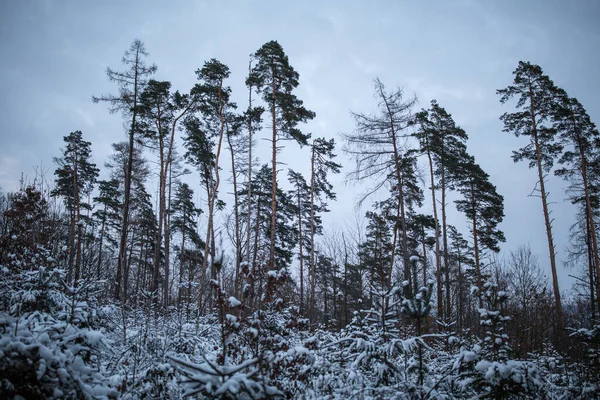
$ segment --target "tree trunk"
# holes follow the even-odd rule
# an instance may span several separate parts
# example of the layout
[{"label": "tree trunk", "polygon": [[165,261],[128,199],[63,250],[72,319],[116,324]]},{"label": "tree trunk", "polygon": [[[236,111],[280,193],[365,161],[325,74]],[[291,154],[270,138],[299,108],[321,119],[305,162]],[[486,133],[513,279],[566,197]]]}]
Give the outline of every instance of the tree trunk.
[{"label": "tree trunk", "polygon": [[[399,150],[397,146],[397,133],[393,121],[393,115],[391,111],[386,97],[382,87],[379,86],[381,98],[384,100],[390,121],[390,128],[392,136],[391,140],[393,146],[395,170],[397,182],[398,200],[400,210],[401,228],[401,244],[402,248],[403,268],[404,279],[410,282],[411,278],[410,273],[410,265],[408,251],[408,246],[407,231],[403,188],[403,178],[400,163],[400,157]],[[391,262],[389,276],[389,283],[391,287],[392,272],[394,263],[394,256],[396,243],[393,244]],[[404,296],[410,296],[410,284],[404,287]],[[397,230],[395,226],[393,230]]]},{"label": "tree trunk", "polygon": [[311,204],[310,217],[311,224],[310,227],[310,238],[311,242],[310,257],[311,279],[310,311],[312,320],[315,316],[315,288],[316,284],[315,247],[314,239],[315,233],[315,214],[314,212],[315,204],[315,148],[313,144],[311,156],[311,165],[310,206]]},{"label": "tree trunk", "polygon": [[556,264],[555,255],[555,248],[553,240],[552,230],[547,201],[547,194],[545,190],[545,184],[543,172],[540,147],[538,139],[537,124],[535,116],[535,111],[533,101],[533,89],[530,83],[530,113],[532,124],[532,135],[534,139],[534,144],[536,153],[538,174],[540,186],[541,198],[547,236],[552,276],[556,310],[558,323],[558,330],[561,331],[563,324],[563,317],[561,299],[559,288]]},{"label": "tree trunk", "polygon": [[121,229],[117,267],[115,290],[114,299],[120,299],[122,274],[123,266],[125,259],[129,222],[129,212],[131,189],[131,183],[133,167],[134,143],[134,138],[136,127],[139,77],[138,75],[139,61],[139,47],[136,48],[133,99],[132,116],[129,137],[129,153],[127,161],[127,166],[125,176],[123,209]]},{"label": "tree trunk", "polygon": [[[591,247],[593,259],[593,263],[595,267],[597,276],[600,276],[600,261],[599,257],[595,224],[593,217],[593,209],[591,203],[587,174],[586,158],[584,152],[582,141],[578,132],[577,137],[577,145],[580,155],[581,162],[580,169],[583,184],[586,207],[586,216],[589,235],[592,243],[588,243],[588,247]],[[600,309],[600,278],[597,281],[597,293],[598,309]],[[592,297],[592,304],[593,302],[593,295]]]},{"label": "tree trunk", "polygon": [[231,156],[231,163],[233,183],[234,203],[235,232],[235,251],[236,249],[235,268],[234,293],[236,297],[240,297],[239,292],[239,282],[240,266],[242,258],[240,223],[238,190],[237,185],[237,174],[234,153],[234,149],[231,140],[231,135],[228,133],[227,138]]},{"label": "tree trunk", "polygon": [[271,218],[271,232],[269,262],[269,268],[274,269],[275,267],[275,247],[276,219],[277,203],[276,199],[277,177],[277,137],[276,114],[275,85],[275,79],[273,78],[271,83],[272,91],[271,118],[272,116],[272,181]]},{"label": "tree trunk", "polygon": [[448,248],[447,237],[446,205],[446,191],[445,168],[443,156],[444,156],[444,151],[442,148],[442,157],[441,180],[441,202],[442,224],[443,255],[444,261],[444,267],[446,298],[446,318],[451,318],[451,313],[452,309],[451,304],[450,281]]},{"label": "tree trunk", "polygon": [[[172,164],[168,162],[168,154],[167,161],[167,171],[169,179],[168,187],[168,191],[165,203],[164,230],[165,252],[165,276],[163,300],[164,300],[163,304],[166,309],[169,306],[170,290],[169,282],[170,276],[170,207],[172,192]],[[172,140],[170,145],[172,147]]]},{"label": "tree trunk", "polygon": [[[250,264],[250,250],[252,223],[251,225],[252,203],[252,141],[253,129],[251,112],[252,114],[252,85],[249,86],[248,105],[248,109],[249,113],[248,118],[248,136],[249,134],[248,143],[248,169],[247,188],[248,192],[247,223],[247,230],[246,234],[247,238],[247,261],[249,270],[252,266]],[[249,74],[251,73],[252,63],[250,60],[249,65]]]},{"label": "tree trunk", "polygon": [[99,242],[98,258],[97,269],[97,278],[99,281],[101,274],[101,267],[103,255],[103,241],[105,233],[106,215],[107,210],[107,206],[105,204],[104,211],[104,217],[103,217],[101,226]]},{"label": "tree trunk", "polygon": [[440,234],[439,229],[439,225],[437,215],[437,205],[435,197],[435,183],[433,169],[433,164],[429,147],[429,142],[427,137],[426,141],[427,151],[430,173],[431,184],[432,202],[434,218],[435,236],[435,247],[436,269],[437,302],[437,316],[440,320],[443,316],[442,295],[441,268],[440,252],[439,243],[439,238]]},{"label": "tree trunk", "polygon": [[476,276],[478,291],[479,304],[479,308],[483,308],[482,293],[483,285],[482,281],[482,277],[480,265],[480,261],[478,241],[478,233],[476,221],[477,217],[475,198],[475,195],[473,186],[473,182],[471,182],[471,194],[472,216],[472,229],[474,245],[475,266],[476,272]]},{"label": "tree trunk", "polygon": [[[303,253],[303,243],[302,220],[302,215],[301,202],[300,189],[298,188],[297,198],[298,212],[298,219],[299,241],[299,256],[300,288],[299,311],[302,316],[304,312],[304,276]],[[313,222],[311,219],[311,227]]]},{"label": "tree trunk", "polygon": [[164,191],[165,179],[164,145],[164,139],[161,133],[161,125],[160,121],[161,115],[159,109],[157,120],[157,130],[159,137],[159,161],[160,165],[159,180],[159,188],[158,195],[159,199],[158,214],[158,222],[156,234],[156,241],[154,254],[152,282],[151,290],[153,293],[153,302],[158,302],[158,293],[160,270],[160,259],[163,235],[164,213],[165,208],[164,203],[165,200],[163,196]]},{"label": "tree trunk", "polygon": [[74,286],[77,286],[78,281],[80,277],[81,261],[81,240],[82,234],[81,217],[80,208],[79,187],[78,182],[79,158],[76,149],[75,154],[75,159],[73,175],[73,188],[75,207],[76,216],[77,234],[77,245],[75,251],[76,256],[75,267],[75,273]]},{"label": "tree trunk", "polygon": [[[207,236],[205,244],[204,255],[202,266],[202,276],[205,277],[205,273],[207,266],[209,247],[209,243],[212,242],[212,246],[211,254],[214,260],[215,251],[214,234],[213,224],[214,214],[214,206],[220,182],[219,167],[219,162],[222,145],[224,130],[224,118],[223,113],[224,105],[222,101],[222,94],[221,90],[222,86],[222,82],[220,80],[218,90],[219,112],[220,126],[220,130],[214,169],[215,180],[213,186],[209,192],[209,210],[207,232]],[[212,262],[211,264],[211,279],[215,279]],[[200,310],[202,296],[199,296],[199,312]]]}]

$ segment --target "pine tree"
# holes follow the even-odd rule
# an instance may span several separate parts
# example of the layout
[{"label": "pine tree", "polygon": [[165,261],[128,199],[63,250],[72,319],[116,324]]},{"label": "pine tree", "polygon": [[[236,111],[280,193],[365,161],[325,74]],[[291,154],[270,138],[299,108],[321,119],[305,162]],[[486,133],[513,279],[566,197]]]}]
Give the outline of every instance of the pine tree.
[{"label": "pine tree", "polygon": [[[277,182],[277,156],[279,140],[293,140],[302,145],[306,145],[310,136],[303,133],[296,126],[301,122],[305,122],[314,118],[315,113],[305,108],[302,101],[292,92],[299,84],[299,75],[290,64],[288,58],[280,44],[276,41],[271,41],[264,44],[254,55],[256,62],[248,80],[261,94],[271,115],[272,140],[272,162],[271,169],[273,182]],[[271,229],[269,267],[274,269],[275,263],[275,252],[277,216],[277,200],[276,185],[273,183],[271,201]]]},{"label": "pine tree", "polygon": [[504,131],[515,135],[528,137],[529,143],[512,154],[515,162],[524,160],[529,162],[529,168],[537,168],[539,189],[536,183],[536,189],[541,199],[549,250],[550,264],[552,273],[555,302],[559,331],[563,325],[562,306],[557,271],[554,240],[552,232],[552,226],[548,204],[548,193],[545,188],[546,175],[552,168],[555,160],[560,153],[562,147],[556,140],[557,131],[551,124],[554,114],[559,91],[550,78],[544,74],[541,68],[528,62],[520,61],[513,74],[514,78],[513,84],[504,89],[497,90],[502,104],[517,97],[517,109],[521,110],[513,113],[505,113],[500,117],[504,124]]},{"label": "pine tree", "polygon": [[[179,247],[179,265],[178,302],[180,308],[184,295],[184,281],[186,258],[189,255],[186,250],[186,245],[188,241],[194,246],[199,247],[203,243],[197,231],[197,217],[202,211],[194,205],[193,200],[194,191],[185,183],[180,183],[176,189],[171,211],[172,215],[171,222],[171,227],[172,231],[181,235],[181,241]],[[192,293],[186,293],[189,299]],[[187,281],[188,287],[191,282]]]},{"label": "pine tree", "polygon": [[[430,165],[432,181],[432,199],[434,203],[434,214],[436,214],[435,189],[439,187],[441,195],[440,203],[442,227],[441,231],[443,258],[443,268],[439,269],[444,272],[445,294],[446,307],[445,312],[446,317],[450,318],[452,313],[449,254],[446,211],[447,201],[447,193],[457,178],[457,170],[461,156],[466,150],[467,135],[464,130],[457,126],[451,115],[433,99],[430,110],[424,110],[417,115],[416,119],[421,127],[416,135],[420,143],[420,151],[427,154],[431,159]],[[433,180],[434,175],[438,177],[439,181],[437,185]],[[438,283],[441,284],[441,275]],[[438,296],[441,291],[438,287]],[[441,300],[438,298],[438,305]]]},{"label": "pine tree", "polygon": [[66,144],[62,157],[53,158],[58,167],[55,171],[56,181],[56,186],[51,195],[64,197],[65,205],[69,213],[69,251],[68,278],[69,282],[74,281],[76,285],[80,278],[81,270],[83,224],[81,212],[82,208],[86,209],[91,206],[83,201],[85,197],[92,192],[99,170],[91,160],[91,143],[83,140],[82,131],[76,131],[63,138]]},{"label": "pine tree", "polygon": [[390,274],[392,251],[392,236],[388,222],[382,215],[372,211],[367,211],[366,216],[368,221],[365,241],[359,245],[359,251],[358,255],[361,263],[365,268],[368,268],[368,278],[370,283],[369,292],[370,305],[374,306],[377,301],[382,301],[384,294],[392,289],[392,283],[389,279]]},{"label": "pine tree", "polygon": [[474,283],[473,278],[469,272],[474,269],[475,263],[473,260],[473,251],[467,240],[463,236],[454,226],[449,225],[448,230],[448,237],[450,240],[450,254],[451,259],[456,265],[457,274],[456,289],[456,306],[457,314],[456,325],[459,332],[465,328],[473,326],[471,318],[471,302],[468,297],[469,289]]},{"label": "pine tree", "polygon": [[[589,264],[594,265],[596,276],[600,277],[600,260],[598,248],[595,216],[598,202],[598,186],[594,187],[594,164],[600,160],[600,134],[585,109],[577,99],[568,97],[566,93],[562,92],[559,105],[557,107],[554,126],[559,133],[560,142],[564,146],[562,155],[558,161],[563,167],[555,170],[555,174],[570,182],[569,192],[572,203],[580,203],[582,208],[584,209],[586,232],[589,237],[588,246],[592,260]],[[596,299],[600,311],[600,279],[596,279]]]},{"label": "pine tree", "polygon": [[[503,197],[497,193],[495,186],[489,182],[489,175],[483,171],[479,165],[475,163],[473,158],[467,155],[461,164],[461,181],[457,183],[457,188],[464,198],[455,201],[458,210],[465,213],[471,224],[470,230],[473,237],[473,243],[475,262],[476,279],[477,287],[481,292],[483,285],[483,275],[481,269],[481,249],[487,249],[495,252],[499,251],[498,243],[506,241],[503,232],[498,229],[497,225],[502,222],[504,215]],[[480,308],[483,301],[480,297]]]},{"label": "pine tree", "polygon": [[235,249],[235,267],[234,288],[233,292],[235,296],[239,296],[240,274],[240,270],[243,259],[243,243],[242,234],[243,222],[240,217],[239,195],[238,197],[240,177],[247,171],[244,171],[244,165],[247,161],[246,156],[249,151],[249,144],[248,140],[244,135],[244,130],[245,120],[244,116],[231,116],[230,121],[226,122],[227,129],[226,134],[227,144],[229,149],[231,165],[231,182],[233,186],[234,205],[232,213],[234,218],[234,230],[232,239]]},{"label": "pine tree", "polygon": [[119,181],[115,179],[107,180],[98,181],[98,188],[99,192],[98,196],[93,199],[95,204],[98,206],[92,215],[100,225],[98,255],[96,274],[97,279],[100,279],[102,274],[102,263],[104,260],[104,248],[105,238],[111,245],[116,244],[118,250],[118,241],[111,237],[111,231],[117,231],[119,226],[122,205],[120,200],[119,185]]},{"label": "pine tree", "polygon": [[[264,306],[268,277],[273,275],[282,276],[289,276],[288,267],[291,263],[293,256],[293,250],[298,242],[297,217],[297,212],[294,199],[280,188],[276,187],[277,198],[280,205],[275,228],[277,230],[275,248],[275,260],[274,269],[280,271],[266,270],[263,265],[268,265],[270,256],[270,245],[272,213],[271,203],[272,183],[271,179],[272,175],[270,167],[265,164],[260,168],[252,182],[252,201],[255,206],[251,217],[254,234],[254,239],[252,245],[252,260],[248,267],[248,280],[254,282],[245,289],[247,296],[254,296],[256,302],[253,307],[258,308]],[[248,188],[244,187],[239,193],[241,209],[241,218],[247,219],[246,210],[248,198]]]},{"label": "pine tree", "polygon": [[119,90],[119,95],[102,95],[98,97],[93,97],[93,102],[108,102],[110,113],[121,112],[125,118],[129,119],[128,144],[129,153],[127,159],[127,165],[124,176],[124,196],[118,258],[115,290],[114,295],[116,299],[120,298],[122,285],[121,281],[123,265],[126,258],[126,247],[128,231],[131,190],[131,182],[133,170],[134,148],[134,142],[139,132],[139,104],[140,96],[146,85],[148,78],[155,73],[157,69],[156,65],[146,65],[144,59],[148,54],[143,43],[139,40],[135,40],[129,50],[125,52],[122,62],[127,69],[121,72],[107,68],[107,75],[110,81],[117,83]]},{"label": "pine tree", "polygon": [[[140,97],[140,116],[143,122],[144,135],[150,142],[154,149],[158,154],[159,163],[158,224],[154,262],[152,284],[152,291],[157,300],[158,294],[161,260],[164,260],[162,251],[162,247],[166,212],[165,186],[167,174],[166,165],[166,159],[168,150],[172,145],[169,139],[169,129],[174,116],[174,106],[171,100],[171,92],[170,94],[171,82],[163,81],[150,80]],[[165,270],[165,280],[168,280],[168,274]]]},{"label": "pine tree", "polygon": [[[305,295],[304,283],[305,281],[305,261],[310,261],[313,253],[313,244],[311,232],[316,223],[319,229],[321,229],[320,218],[312,215],[313,213],[310,194],[310,188],[305,179],[301,174],[290,169],[288,172],[288,179],[292,187],[289,194],[294,201],[298,231],[298,239],[299,281],[300,286],[299,291],[299,312],[304,315]],[[304,252],[308,250],[308,255]],[[317,218],[316,222],[313,218]]]},{"label": "pine tree", "polygon": [[[105,166],[111,170],[111,179],[120,182],[124,182],[129,163],[129,154],[133,154],[131,176],[131,197],[129,207],[130,213],[126,235],[126,242],[130,245],[125,247],[124,259],[120,269],[115,270],[115,291],[119,291],[119,299],[126,301],[130,300],[126,295],[128,291],[127,282],[132,263],[138,261],[138,270],[146,271],[147,262],[152,262],[154,251],[155,236],[150,239],[144,235],[150,232],[156,236],[156,221],[151,222],[152,229],[148,230],[149,222],[145,218],[154,217],[153,207],[144,185],[150,174],[147,162],[143,157],[140,147],[134,144],[134,149],[131,153],[127,142],[120,142],[112,145],[114,151]],[[119,186],[119,195],[120,201],[124,201],[124,188]],[[139,253],[144,253],[135,261],[135,246],[139,247]],[[140,286],[136,283],[135,292],[136,296]],[[151,254],[147,251],[149,247],[153,248]],[[150,289],[149,286],[143,286],[143,289]],[[141,278],[139,272],[135,279]],[[147,224],[145,228],[141,228],[143,224]],[[153,269],[147,269],[149,273]],[[113,275],[111,270],[109,276]],[[151,207],[148,211],[146,207]],[[116,288],[118,284],[120,289]]]}]

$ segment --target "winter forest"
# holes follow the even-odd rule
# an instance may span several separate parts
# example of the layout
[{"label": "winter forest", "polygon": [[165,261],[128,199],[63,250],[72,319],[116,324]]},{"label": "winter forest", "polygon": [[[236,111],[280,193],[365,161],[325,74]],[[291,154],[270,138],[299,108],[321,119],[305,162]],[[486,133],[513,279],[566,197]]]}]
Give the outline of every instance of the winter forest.
[{"label": "winter forest", "polygon": [[[447,105],[375,77],[370,94],[376,107],[350,110],[351,130],[318,136],[306,127],[320,118],[298,94],[303,81],[281,41],[272,40],[248,50],[244,76],[234,75],[223,61],[211,57],[196,69],[193,87],[175,87],[152,57],[152,49],[136,38],[122,53],[122,59],[107,59],[105,79],[113,90],[81,98],[122,123],[121,137],[106,160],[97,157],[84,129],[74,125],[59,148],[48,148],[54,165],[21,177],[18,190],[0,190],[0,398],[21,399],[180,399],[186,397],[208,399],[304,398],[309,399],[600,399],[600,258],[598,242],[600,215],[600,133],[583,105],[538,65],[525,59],[502,73],[505,83],[494,95],[505,113],[498,115],[505,134],[519,141],[508,161],[534,173],[528,202],[534,203],[543,223],[530,229],[544,241],[546,254],[537,254],[525,243],[501,253],[506,239],[501,222],[512,211],[469,145],[469,135]],[[557,247],[553,210],[558,213],[564,202],[575,207],[567,250]],[[341,224],[326,224],[329,211],[351,202],[353,211]],[[364,188],[355,198],[340,198],[333,181]],[[569,260],[573,282],[560,279],[561,260]],[[549,197],[548,180],[560,179],[563,192]],[[290,156],[304,166],[300,171],[289,167]]]}]

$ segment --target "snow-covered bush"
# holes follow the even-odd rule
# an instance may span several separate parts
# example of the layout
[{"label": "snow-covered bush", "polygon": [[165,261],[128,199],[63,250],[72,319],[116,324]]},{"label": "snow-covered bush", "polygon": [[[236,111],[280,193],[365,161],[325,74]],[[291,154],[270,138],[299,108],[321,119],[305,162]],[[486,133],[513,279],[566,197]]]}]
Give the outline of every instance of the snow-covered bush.
[{"label": "snow-covered bush", "polygon": [[109,385],[106,377],[102,374],[101,361],[103,353],[109,351],[108,345],[102,332],[86,329],[81,329],[62,320],[57,319],[46,313],[36,311],[23,316],[16,318],[0,312],[3,333],[0,340],[0,393],[7,397],[21,396],[28,399],[43,398],[69,399],[116,398],[117,391]]}]

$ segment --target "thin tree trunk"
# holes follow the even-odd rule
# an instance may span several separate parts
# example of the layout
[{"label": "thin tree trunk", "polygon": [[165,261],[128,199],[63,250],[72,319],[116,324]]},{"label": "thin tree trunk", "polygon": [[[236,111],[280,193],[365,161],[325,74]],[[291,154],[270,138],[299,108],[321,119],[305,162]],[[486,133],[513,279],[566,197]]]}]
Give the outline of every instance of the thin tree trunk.
[{"label": "thin tree trunk", "polygon": [[128,260],[124,266],[123,277],[123,290],[122,303],[125,304],[129,295],[128,290],[128,285],[130,269],[132,264],[133,251],[133,247],[135,240],[135,233],[133,230],[131,234],[130,246],[130,250],[128,254]]},{"label": "thin tree trunk", "polygon": [[463,300],[463,285],[462,266],[461,259],[460,246],[456,246],[457,253],[458,257],[458,282],[457,305],[457,309],[456,307],[457,315],[457,330],[461,333],[463,326],[463,318],[464,310],[462,310]]},{"label": "thin tree trunk", "polygon": [[558,324],[558,330],[561,331],[563,324],[563,317],[561,299],[559,288],[555,255],[555,248],[553,240],[552,230],[547,201],[547,194],[545,190],[545,184],[543,172],[540,147],[538,137],[537,124],[535,116],[535,111],[533,103],[533,90],[530,83],[530,113],[532,124],[532,128],[537,161],[537,165],[543,211],[549,250],[550,262],[553,283],[553,287]]},{"label": "thin tree trunk", "polygon": [[76,149],[74,171],[73,176],[75,209],[76,211],[77,239],[76,253],[75,272],[74,286],[77,286],[78,280],[80,279],[81,261],[81,245],[82,229],[81,220],[79,190],[78,178],[79,162],[79,158]]},{"label": "thin tree trunk", "polygon": [[240,281],[239,283],[240,266],[242,258],[240,223],[238,190],[237,185],[237,176],[236,165],[234,155],[234,149],[231,140],[231,135],[228,133],[227,138],[231,154],[231,163],[233,183],[234,203],[235,232],[235,246],[236,252],[234,290],[235,296],[239,297],[239,289]]},{"label": "thin tree trunk", "polygon": [[[170,288],[169,286],[170,270],[170,211],[172,180],[172,164],[169,163],[167,157],[167,171],[169,178],[167,197],[165,203],[164,228],[165,254],[165,276],[163,302],[165,308],[169,307]],[[170,145],[172,147],[172,141]]]},{"label": "thin tree trunk", "polygon": [[[177,117],[173,121],[170,128],[170,137],[166,156],[164,160],[164,170],[160,171],[165,175],[161,176],[162,184],[160,187],[161,209],[163,223],[165,246],[165,260],[164,264],[165,272],[165,278],[163,296],[164,307],[168,307],[169,299],[170,254],[170,217],[171,187],[173,152],[176,127],[179,120],[196,104],[196,99],[192,98],[189,103]],[[167,173],[169,177],[169,181],[168,200],[166,191],[167,181]],[[161,157],[161,164],[163,161]],[[161,154],[162,156],[162,147]]]},{"label": "thin tree trunk", "polygon": [[594,264],[592,250],[590,244],[591,239],[591,235],[589,223],[589,219],[586,219],[586,230],[588,253],[588,269],[590,288],[590,293],[591,321],[595,321],[596,317],[596,309],[594,288],[595,284],[594,279]]},{"label": "thin tree trunk", "polygon": [[270,245],[269,264],[269,268],[275,269],[275,247],[276,221],[277,201],[276,197],[277,179],[277,130],[276,121],[275,80],[273,77],[271,84],[272,90],[271,116],[272,118],[272,187],[271,210],[271,230]]},{"label": "thin tree trunk", "polygon": [[[204,255],[202,266],[202,275],[204,279],[207,265],[210,238],[212,238],[212,250],[211,252],[214,260],[214,255],[215,251],[213,222],[214,216],[214,206],[218,189],[220,184],[219,163],[220,156],[224,131],[224,118],[223,113],[224,105],[222,101],[222,94],[221,90],[222,86],[222,79],[219,83],[218,91],[219,111],[220,127],[219,138],[215,160],[214,173],[215,179],[213,187],[209,192],[209,210],[207,232],[207,239],[205,244]],[[211,279],[215,279],[213,268],[211,262]],[[202,296],[199,296],[199,312],[200,310]]]},{"label": "thin tree trunk", "polygon": [[[304,276],[303,253],[303,242],[302,221],[301,217],[302,215],[301,202],[300,189],[298,188],[297,198],[298,212],[298,219],[299,241],[299,256],[300,288],[299,311],[302,316],[304,312]],[[312,226],[313,221],[311,221]]]},{"label": "thin tree trunk", "polygon": [[[383,100],[384,100],[390,121],[390,128],[392,136],[391,141],[392,141],[395,170],[397,182],[398,200],[400,210],[401,228],[401,241],[402,251],[404,279],[410,282],[410,265],[408,251],[407,227],[406,224],[405,209],[403,188],[403,176],[401,171],[399,150],[397,146],[397,133],[393,121],[392,113],[386,97],[382,87],[379,85],[380,95]],[[391,281],[396,244],[394,241],[394,245],[392,248],[392,255],[390,268],[389,281],[391,286]],[[405,296],[410,296],[410,285],[404,286]],[[395,231],[398,228],[394,227]],[[394,237],[396,234],[394,231]]]},{"label": "thin tree trunk", "polygon": [[315,214],[314,212],[315,204],[315,148],[313,144],[311,156],[311,174],[310,197],[310,203],[311,207],[310,214],[310,219],[311,223],[310,228],[310,238],[311,242],[310,255],[311,281],[310,310],[311,314],[311,319],[315,317],[315,288],[316,284],[315,247],[314,239],[315,233]]},{"label": "thin tree trunk", "polygon": [[435,183],[433,169],[433,164],[429,147],[429,140],[426,138],[427,153],[429,164],[431,184],[432,202],[434,218],[435,236],[435,247],[436,269],[437,302],[437,317],[441,319],[443,316],[442,295],[441,268],[439,241],[440,232],[439,231],[439,225],[437,215],[437,206],[435,196]]},{"label": "thin tree trunk", "polygon": [[68,265],[67,280],[69,284],[72,283],[74,273],[75,253],[75,227],[76,223],[75,210],[71,209],[69,212],[70,223],[69,224],[69,252]]},{"label": "thin tree trunk", "polygon": [[97,278],[99,281],[101,274],[101,267],[103,255],[103,241],[105,233],[106,215],[107,210],[107,206],[105,204],[104,211],[104,217],[102,220],[99,242],[98,258],[97,269]]},{"label": "thin tree trunk", "polygon": [[[247,230],[246,234],[247,238],[247,258],[248,268],[251,268],[250,261],[250,250],[252,223],[251,224],[252,206],[252,149],[253,145],[252,141],[253,129],[251,112],[252,114],[252,85],[249,86],[248,103],[248,152],[248,169],[247,188],[248,192],[247,223]],[[249,62],[249,74],[251,73],[252,65],[251,59]]]},{"label": "thin tree trunk", "polygon": [[133,166],[134,144],[134,137],[136,128],[139,75],[138,77],[139,59],[139,48],[136,48],[133,99],[132,116],[129,137],[129,152],[125,176],[124,189],[124,196],[123,209],[117,268],[115,291],[114,295],[116,300],[120,299],[122,274],[123,266],[125,259],[129,222],[129,211],[131,191],[131,185]]},{"label": "thin tree trunk", "polygon": [[161,121],[162,115],[161,108],[157,105],[157,115],[155,123],[159,142],[159,185],[158,196],[159,200],[158,211],[158,223],[156,235],[156,245],[154,254],[154,258],[152,282],[153,302],[158,303],[158,291],[160,271],[160,259],[163,235],[162,237],[164,224],[165,198],[164,196],[166,183],[165,158],[164,138],[162,134],[162,125]]},{"label": "thin tree trunk", "polygon": [[[586,216],[588,227],[588,232],[592,243],[588,243],[588,247],[591,247],[593,259],[593,263],[595,267],[597,276],[600,276],[600,261],[599,257],[595,224],[593,217],[593,212],[589,190],[586,160],[581,138],[578,133],[577,138],[577,143],[580,155],[581,162],[580,169],[583,183],[584,193],[586,204]],[[597,282],[597,294],[598,307],[600,310],[600,278]],[[592,304],[593,302],[593,295],[592,297]]]},{"label": "thin tree trunk", "polygon": [[446,298],[446,318],[451,318],[451,313],[452,309],[451,304],[449,261],[447,237],[446,204],[446,190],[445,169],[443,156],[442,152],[441,186],[441,202],[442,224],[443,255],[444,261],[444,267]]},{"label": "thin tree trunk", "polygon": [[[184,267],[185,247],[185,241],[186,237],[185,232],[185,228],[183,228],[181,234],[182,232],[182,238],[180,250],[180,271],[179,276],[178,299],[178,308],[181,308],[181,303],[183,299],[183,288],[182,290],[183,282]],[[183,217],[183,221],[185,221],[187,216],[184,210]]]},{"label": "thin tree trunk", "polygon": [[471,194],[472,216],[472,229],[474,245],[475,266],[476,272],[476,276],[478,291],[479,304],[479,308],[483,308],[482,293],[483,285],[482,281],[482,277],[480,265],[480,261],[478,241],[478,233],[476,221],[477,217],[476,209],[475,196],[473,185],[471,181]]}]

